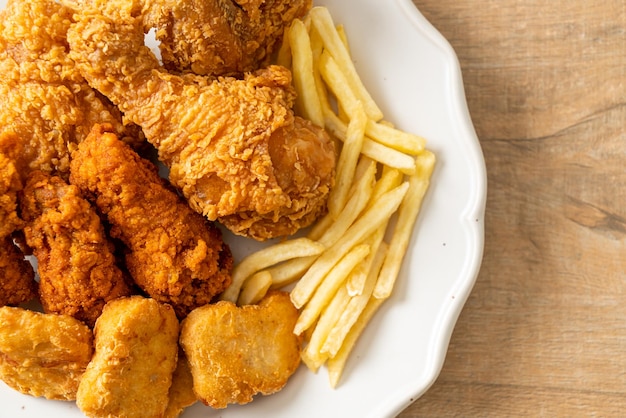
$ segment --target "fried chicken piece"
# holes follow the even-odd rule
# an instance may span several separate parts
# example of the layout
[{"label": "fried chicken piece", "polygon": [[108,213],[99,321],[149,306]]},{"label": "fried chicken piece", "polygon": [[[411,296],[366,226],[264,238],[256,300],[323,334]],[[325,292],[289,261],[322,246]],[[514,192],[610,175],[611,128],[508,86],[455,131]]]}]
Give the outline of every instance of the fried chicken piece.
[{"label": "fried chicken piece", "polygon": [[83,10],[68,34],[72,57],[83,75],[91,85],[105,95],[122,110],[127,118],[142,127],[147,139],[158,149],[160,159],[170,170],[170,180],[187,199],[191,207],[211,220],[218,220],[235,233],[250,236],[259,240],[288,235],[311,223],[326,210],[326,199],[334,181],[335,159],[334,144],[326,131],[293,114],[295,93],[291,83],[291,73],[283,67],[273,66],[246,75],[241,79],[226,77],[211,79],[192,75],[178,76],[165,72],[151,51],[145,46],[141,15],[135,16],[138,11],[130,7],[116,18],[105,16],[96,10]]},{"label": "fried chicken piece", "polygon": [[176,418],[180,416],[185,409],[198,401],[193,389],[193,379],[188,361],[182,349],[179,349],[177,366],[173,373],[172,384],[169,390],[169,399],[166,411],[163,418]]},{"label": "fried chicken piece", "polygon": [[26,169],[19,172],[24,176],[31,170],[38,169],[63,175],[68,174],[70,153],[86,135],[95,121],[112,123],[118,134],[128,139],[137,137],[138,127],[124,127],[121,113],[109,100],[90,87],[85,81],[68,55],[69,49],[66,38],[66,33],[72,22],[72,10],[61,5],[54,0],[9,0],[4,10],[0,11],[0,93],[4,103],[0,108],[0,137],[4,133],[15,134],[24,147],[20,155],[20,165]]},{"label": "fried chicken piece", "polygon": [[88,201],[84,199],[76,186],[69,185],[59,177],[50,175],[39,171],[33,171],[29,176],[20,201],[24,220],[28,223],[24,228],[26,242],[37,258],[40,280],[39,289],[40,299],[45,312],[50,313],[60,313],[72,316],[92,327],[107,301],[120,297],[130,295],[131,291],[122,271],[116,264],[113,245],[107,238],[99,217]]},{"label": "fried chicken piece", "polygon": [[168,404],[168,392],[172,382],[172,375],[177,363],[179,323],[171,306],[159,303],[153,299],[133,296],[126,298],[122,298],[109,302],[98,319],[94,330],[95,342],[95,353],[79,384],[76,399],[79,409],[89,417],[162,417]]},{"label": "fried chicken piece", "polygon": [[8,305],[13,306],[29,301],[37,297],[37,283],[34,279],[34,272],[30,263],[25,259],[23,254],[13,242],[10,235],[0,239],[0,306]]},{"label": "fried chicken piece", "polygon": [[285,292],[271,292],[257,305],[247,305],[239,307],[230,302],[222,301],[195,309],[181,324],[180,342],[189,360],[196,394],[202,402],[214,408],[223,408],[232,403],[245,404],[251,402],[256,393],[267,395],[281,390],[300,364],[301,339],[292,332],[298,317],[298,312],[291,302],[289,294]]},{"label": "fried chicken piece", "polygon": [[24,224],[18,214],[18,192],[22,190],[22,183],[14,158],[20,151],[19,143],[5,142],[0,144],[0,306],[9,305],[17,305],[35,298],[37,294],[37,283],[34,279],[34,273],[32,267],[28,261],[24,259],[24,255],[13,242],[11,234]]},{"label": "fried chicken piece", "polygon": [[9,386],[22,393],[38,397],[42,396],[49,399],[66,400],[75,400],[79,381],[92,357],[93,349],[93,338],[91,330],[83,323],[74,318],[64,315],[46,314],[13,307],[0,307],[0,378]]},{"label": "fried chicken piece", "polygon": [[233,261],[229,247],[223,242],[220,231],[211,223],[195,212],[180,198],[158,174],[155,166],[150,162],[141,158],[127,145],[122,142],[105,126],[96,125],[87,139],[80,144],[72,156],[70,180],[92,199],[111,224],[111,236],[120,239],[129,249],[125,256],[127,267],[138,286],[155,299],[173,306],[178,316],[182,318],[194,308],[208,303],[230,284]]},{"label": "fried chicken piece", "polygon": [[184,1],[164,0],[152,0],[148,2],[147,24],[156,28],[156,39],[160,42],[159,47],[165,68],[171,71],[184,72],[188,71],[202,75],[236,75],[255,70],[267,65],[274,51],[280,43],[284,30],[296,18],[302,17],[311,8],[312,0],[188,0]]},{"label": "fried chicken piece", "polygon": [[17,213],[17,193],[21,191],[23,186],[16,162],[17,157],[21,151],[20,143],[15,141],[15,136],[7,136],[6,140],[0,139],[0,238],[4,238],[12,233],[17,229],[21,227],[22,222]]}]

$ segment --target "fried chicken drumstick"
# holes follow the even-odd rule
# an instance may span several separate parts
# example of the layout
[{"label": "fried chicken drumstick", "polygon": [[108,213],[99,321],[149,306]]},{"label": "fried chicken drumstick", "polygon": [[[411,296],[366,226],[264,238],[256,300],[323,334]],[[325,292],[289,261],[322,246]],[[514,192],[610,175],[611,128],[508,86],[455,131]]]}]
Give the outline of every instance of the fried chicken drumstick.
[{"label": "fried chicken drumstick", "polygon": [[40,171],[35,171],[30,174],[21,199],[22,216],[27,223],[24,229],[25,239],[37,258],[40,280],[39,289],[40,299],[45,312],[70,315],[93,327],[107,301],[132,294],[122,272],[116,264],[113,245],[108,239],[99,217],[89,203],[84,199],[76,186],[69,185],[59,177],[50,175]]},{"label": "fried chicken drumstick", "polygon": [[95,204],[111,225],[111,236],[120,239],[129,249],[125,256],[127,268],[138,286],[156,300],[171,304],[180,318],[184,317],[194,308],[208,303],[230,284],[233,260],[229,248],[222,240],[220,231],[211,223],[194,211],[159,177],[156,166],[140,157],[127,145],[119,140],[109,126],[95,125],[91,133],[72,155],[70,178],[71,183],[77,185]]},{"label": "fried chicken drumstick", "polygon": [[193,75],[177,76],[166,72],[153,54],[144,44],[144,31],[140,9],[128,6],[116,16],[106,16],[99,11],[86,8],[77,15],[77,22],[68,33],[72,57],[86,80],[119,107],[128,119],[141,126],[146,137],[158,150],[160,159],[170,170],[170,180],[187,199],[191,207],[211,220],[218,220],[235,233],[250,236],[260,240],[287,235],[311,223],[325,211],[328,194],[334,181],[335,159],[334,144],[324,130],[297,116],[292,111],[295,93],[291,85],[291,73],[283,67],[273,66],[245,75],[243,79],[224,77],[213,79]]}]

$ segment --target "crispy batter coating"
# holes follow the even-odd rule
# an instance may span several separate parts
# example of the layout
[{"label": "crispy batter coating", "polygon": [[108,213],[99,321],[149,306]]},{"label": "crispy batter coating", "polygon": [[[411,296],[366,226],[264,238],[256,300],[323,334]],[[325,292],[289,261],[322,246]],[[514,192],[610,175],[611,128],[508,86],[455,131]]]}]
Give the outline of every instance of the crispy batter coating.
[{"label": "crispy batter coating", "polygon": [[96,125],[88,138],[79,145],[71,164],[71,182],[93,198],[96,205],[112,225],[111,235],[121,240],[129,249],[126,255],[126,264],[136,283],[151,296],[159,301],[172,304],[178,316],[182,318],[194,308],[208,303],[230,284],[233,260],[228,246],[223,242],[220,231],[211,223],[195,212],[159,177],[155,166],[147,160],[141,158],[128,146],[122,142],[104,126]]},{"label": "crispy batter coating", "polygon": [[146,2],[150,11],[147,16],[148,25],[157,28],[156,35],[165,69],[179,72],[188,71],[203,75],[235,75],[255,70],[267,65],[273,52],[279,43],[285,28],[296,18],[302,17],[311,7],[312,0],[188,0],[183,2],[171,0],[152,0]]},{"label": "crispy batter coating", "polygon": [[135,127],[125,127],[122,122],[122,115],[107,99],[87,84],[68,55],[69,49],[66,38],[67,31],[72,23],[72,10],[61,5],[54,0],[9,0],[4,10],[0,11],[0,93],[3,102],[0,108],[0,136],[4,133],[15,133],[25,148],[20,155],[21,163],[26,169],[22,174],[33,169],[39,169],[64,175],[68,174],[70,153],[79,141],[85,138],[94,122],[107,122],[113,124],[117,132],[126,138],[135,138],[139,130]]},{"label": "crispy batter coating", "polygon": [[118,105],[128,119],[141,126],[147,138],[158,150],[160,159],[170,170],[170,180],[188,200],[191,207],[211,220],[219,220],[234,232],[261,240],[290,234],[311,223],[326,210],[326,201],[334,180],[336,154],[333,142],[324,130],[293,114],[295,92],[291,84],[291,74],[285,67],[271,66],[253,73],[246,73],[242,79],[224,76],[217,79],[188,75],[181,77],[166,72],[152,53],[145,45],[142,18],[130,12],[109,18],[96,10],[85,9],[77,18],[68,35],[72,57],[83,75],[91,85]]},{"label": "crispy batter coating", "polygon": [[193,390],[193,379],[188,361],[182,349],[179,349],[177,366],[173,373],[172,382],[169,392],[169,402],[163,418],[176,418],[181,415],[184,409],[197,402],[198,400]]},{"label": "crispy batter coating", "polygon": [[93,417],[162,417],[168,404],[168,392],[172,382],[172,375],[177,363],[179,323],[171,307],[151,299],[137,296],[112,300],[105,307],[95,326],[95,353],[80,382],[77,394],[77,405],[86,416]]},{"label": "crispy batter coating", "polygon": [[198,308],[192,312],[181,324],[180,342],[189,360],[196,394],[202,402],[214,408],[223,408],[232,403],[244,404],[252,401],[255,394],[272,394],[283,388],[289,378],[295,371],[300,363],[301,339],[292,332],[298,316],[298,310],[292,305],[288,292],[271,292],[257,305],[247,305],[239,307],[230,302],[224,301]]},{"label": "crispy batter coating", "polygon": [[107,301],[116,298],[130,295],[131,291],[120,268],[116,264],[113,246],[106,235],[100,219],[88,201],[84,199],[76,186],[69,185],[59,177],[50,175],[40,171],[34,171],[29,176],[21,200],[22,215],[27,223],[24,229],[26,241],[37,258],[40,280],[39,289],[40,299],[45,312],[67,314],[80,320],[92,327]]},{"label": "crispy batter coating", "polygon": [[91,330],[83,323],[69,316],[35,312],[13,307],[0,307],[0,378],[9,386],[20,392],[34,396],[42,396],[49,399],[68,400],[75,400],[79,381],[91,358],[93,351],[93,338]]},{"label": "crispy batter coating", "polygon": [[20,143],[16,141],[16,137],[6,135],[6,139],[0,138],[0,238],[6,237],[23,225],[17,213],[17,195],[23,186],[19,172],[19,169],[16,165],[16,158],[21,150]]},{"label": "crispy batter coating", "polygon": [[12,306],[29,301],[37,297],[37,283],[34,279],[34,272],[30,263],[24,258],[24,254],[14,244],[10,236],[0,238],[0,306],[10,305]]}]

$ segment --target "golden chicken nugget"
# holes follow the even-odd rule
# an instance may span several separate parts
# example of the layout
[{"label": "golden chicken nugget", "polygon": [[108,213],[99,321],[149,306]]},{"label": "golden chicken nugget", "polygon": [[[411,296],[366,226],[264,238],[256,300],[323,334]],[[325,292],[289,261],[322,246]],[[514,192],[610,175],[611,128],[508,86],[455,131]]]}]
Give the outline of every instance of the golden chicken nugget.
[{"label": "golden chicken nugget", "polygon": [[169,402],[165,413],[164,418],[178,418],[186,408],[194,404],[198,399],[193,390],[193,380],[188,360],[181,348],[179,350],[177,366],[173,373],[172,384],[169,391]]},{"label": "golden chicken nugget", "polygon": [[79,385],[77,395],[77,405],[86,416],[93,417],[162,417],[168,404],[168,394],[172,381],[172,375],[177,363],[179,323],[171,306],[159,303],[155,300],[138,296],[115,299],[106,304],[94,327],[95,341],[95,353]]},{"label": "golden chicken nugget", "polygon": [[72,317],[64,315],[48,314],[26,310],[20,307],[0,307],[0,377],[7,385],[20,392],[34,396],[60,400],[75,400],[79,381],[91,358],[93,350],[93,338],[91,330],[82,322]]},{"label": "golden chicken nugget", "polygon": [[266,395],[274,393],[283,388],[289,378],[295,371],[300,363],[301,339],[293,333],[294,326],[299,314],[286,292],[271,292],[257,305],[247,305],[239,307],[232,302],[224,301],[197,308],[182,322],[180,342],[189,360],[195,393],[202,402],[214,408],[223,408],[232,403],[245,404],[251,402],[257,393]]}]

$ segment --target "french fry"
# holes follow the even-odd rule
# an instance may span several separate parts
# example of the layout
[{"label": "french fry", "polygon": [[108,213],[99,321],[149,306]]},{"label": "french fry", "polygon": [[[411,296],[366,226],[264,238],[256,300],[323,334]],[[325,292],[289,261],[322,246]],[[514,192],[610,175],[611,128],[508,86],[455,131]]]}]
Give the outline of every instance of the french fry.
[{"label": "french fry", "polygon": [[245,281],[237,302],[239,306],[254,304],[260,301],[266,294],[272,283],[272,276],[267,270],[263,270],[254,274]]},{"label": "french fry", "polygon": [[378,250],[383,243],[383,239],[387,228],[387,222],[385,222],[375,231],[367,239],[364,243],[370,246],[371,251],[363,263],[361,263],[349,277],[346,283],[346,287],[350,296],[354,296],[361,295],[364,290],[367,278],[371,271],[375,258],[378,254]]},{"label": "french fry", "polygon": [[318,258],[317,254],[312,256],[308,256],[292,259],[268,268],[268,271],[272,277],[272,283],[271,288],[276,289],[283,287],[292,283],[300,278],[314,262]]},{"label": "french fry", "polygon": [[417,169],[415,174],[409,180],[410,187],[398,211],[398,218],[391,241],[388,255],[383,265],[374,293],[374,298],[383,299],[389,297],[390,295],[404,258],[418,213],[419,213],[424,196],[428,188],[435,161],[435,156],[431,151],[426,151],[417,157]]},{"label": "french fry", "polygon": [[360,295],[351,297],[350,300],[332,329],[328,334],[324,343],[320,350],[322,354],[326,353],[330,359],[336,356],[352,326],[356,323],[363,310],[370,299],[381,268],[388,251],[388,246],[383,242],[373,256],[363,291]]},{"label": "french fry", "polygon": [[370,245],[362,244],[354,247],[331,269],[302,311],[295,325],[294,334],[299,335],[314,323],[324,308],[332,298],[339,288],[345,281],[354,268],[370,253]]},{"label": "french fry", "polygon": [[324,126],[324,119],[314,76],[313,55],[309,36],[306,28],[303,22],[299,19],[295,19],[287,33],[288,40],[292,51],[292,65],[293,81],[298,94],[296,98],[296,108],[299,114],[308,119],[319,126]]},{"label": "french fry", "polygon": [[302,354],[302,358],[306,365],[313,371],[317,371],[320,366],[328,359],[328,355],[321,353],[321,349],[329,333],[345,308],[350,299],[345,288],[340,288],[337,292],[320,317],[311,334],[309,341]]},{"label": "french fry", "polygon": [[378,206],[367,211],[346,231],[342,238],[321,254],[319,258],[313,263],[291,292],[291,300],[298,309],[306,303],[325,276],[342,257],[346,250],[358,244],[381,225],[396,211],[408,188],[407,182],[386,193],[380,197]]},{"label": "french fry", "polygon": [[363,144],[362,151],[363,154],[385,165],[396,168],[406,174],[411,175],[415,172],[415,162],[414,158],[406,154],[372,140],[366,140],[370,138],[366,138]]},{"label": "french fry", "polygon": [[373,316],[384,301],[383,299],[370,298],[365,308],[359,317],[348,333],[341,347],[337,353],[333,358],[328,358],[327,365],[331,387],[335,388],[337,385],[345,367],[346,362],[356,342]]},{"label": "french fry", "polygon": [[292,240],[284,241],[253,253],[244,258],[233,270],[231,284],[222,294],[220,298],[234,303],[238,299],[241,288],[246,279],[256,272],[289,259],[320,254],[325,248],[323,245],[305,238],[300,238]]},{"label": "french fry", "polygon": [[320,73],[328,88],[332,92],[337,100],[339,106],[350,116],[354,115],[359,104],[363,105],[348,83],[348,79],[332,56],[326,50],[320,55],[319,66]]},{"label": "french fry", "polygon": [[[328,247],[332,245],[348,230],[370,201],[374,188],[375,165],[371,164],[369,170],[361,177],[356,185],[354,192],[340,213],[336,217],[331,225],[319,237],[317,241]],[[333,215],[329,213],[327,216],[333,220]]]},{"label": "french fry", "polygon": [[348,50],[344,45],[339,34],[338,34],[328,9],[321,7],[314,7],[309,13],[312,24],[319,33],[324,42],[325,47],[335,59],[339,65],[348,76],[347,80],[351,89],[357,93],[359,98],[363,103],[366,113],[370,119],[377,121],[383,118],[382,112],[375,102],[366,88],[357,72]]},{"label": "french fry", "polygon": [[379,143],[399,151],[413,155],[417,155],[423,151],[426,143],[425,138],[399,130],[385,124],[375,122],[369,119],[366,128],[366,135]]}]

